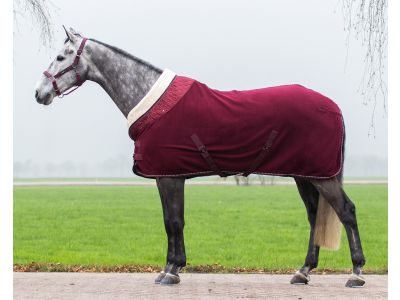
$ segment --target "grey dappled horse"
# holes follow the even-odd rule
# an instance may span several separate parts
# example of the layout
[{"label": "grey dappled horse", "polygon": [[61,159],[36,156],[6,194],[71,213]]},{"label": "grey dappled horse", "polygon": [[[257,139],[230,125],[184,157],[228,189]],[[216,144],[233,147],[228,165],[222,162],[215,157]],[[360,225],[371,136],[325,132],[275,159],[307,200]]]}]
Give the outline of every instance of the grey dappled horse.
[{"label": "grey dappled horse", "polygon": [[[41,78],[36,88],[35,97],[38,103],[48,105],[52,102],[55,96],[62,96],[68,94],[79,86],[86,80],[91,80],[99,84],[109,95],[125,117],[140,101],[149,91],[161,74],[162,70],[148,63],[117,48],[96,40],[84,38],[72,29],[66,30],[67,38],[62,49]],[[365,262],[358,230],[354,205],[344,191],[342,187],[342,173],[335,177],[328,179],[311,179],[294,177],[298,190],[306,208],[310,225],[310,232],[308,250],[304,264],[294,275],[291,284],[307,284],[309,280],[309,274],[311,270],[317,267],[320,246],[337,250],[340,244],[341,226],[340,221],[344,225],[349,242],[353,267],[353,272],[346,284],[347,287],[359,287],[364,285],[365,281],[360,272]],[[184,225],[184,188],[185,178],[163,177],[156,180],[162,204],[165,228],[168,239],[168,249],[165,268],[158,276],[154,282],[163,284],[175,284],[180,282],[179,272],[186,264],[186,258],[183,233]]]}]

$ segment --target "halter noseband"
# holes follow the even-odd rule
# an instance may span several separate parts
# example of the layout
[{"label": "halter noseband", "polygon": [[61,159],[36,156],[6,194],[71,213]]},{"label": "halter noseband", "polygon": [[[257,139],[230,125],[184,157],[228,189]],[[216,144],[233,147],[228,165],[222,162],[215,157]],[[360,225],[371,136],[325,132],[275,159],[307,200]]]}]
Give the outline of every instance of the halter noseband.
[{"label": "halter noseband", "polygon": [[[87,40],[87,38],[83,38],[83,39],[80,45],[73,63],[56,74],[54,76],[47,71],[47,70],[42,73],[52,82],[53,88],[57,96],[62,97],[71,93],[84,83],[85,80],[83,80],[77,70],[77,67],[84,47]],[[67,93],[61,93],[56,81],[59,78],[63,75],[67,73],[72,70],[75,71],[76,77],[76,81],[74,84],[75,88],[74,88]]]}]

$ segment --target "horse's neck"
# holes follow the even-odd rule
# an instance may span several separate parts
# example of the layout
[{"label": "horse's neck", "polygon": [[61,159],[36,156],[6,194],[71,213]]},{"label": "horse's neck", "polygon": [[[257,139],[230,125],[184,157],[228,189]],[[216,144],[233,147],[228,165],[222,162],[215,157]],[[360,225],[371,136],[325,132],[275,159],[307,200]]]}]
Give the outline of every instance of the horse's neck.
[{"label": "horse's neck", "polygon": [[89,68],[88,79],[96,82],[101,85],[113,100],[122,113],[126,117],[133,107],[135,107],[151,88],[161,74],[161,70],[150,65],[132,56],[120,52],[107,45],[104,45],[96,41],[90,41],[92,50],[90,56],[90,60],[93,65]]}]

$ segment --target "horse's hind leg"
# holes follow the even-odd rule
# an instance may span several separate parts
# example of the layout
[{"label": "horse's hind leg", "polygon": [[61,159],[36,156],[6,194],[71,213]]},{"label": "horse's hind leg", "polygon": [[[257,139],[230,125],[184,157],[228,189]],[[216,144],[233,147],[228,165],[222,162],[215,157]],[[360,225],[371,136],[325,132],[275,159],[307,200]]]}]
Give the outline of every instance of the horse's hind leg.
[{"label": "horse's hind leg", "polygon": [[294,178],[300,195],[303,201],[306,208],[307,213],[310,226],[310,234],[309,241],[308,250],[304,265],[297,271],[291,280],[291,284],[307,284],[309,281],[309,274],[312,269],[316,268],[318,264],[319,246],[314,244],[314,230],[316,222],[317,211],[318,205],[319,193],[310,181],[305,179]]},{"label": "horse's hind leg", "polygon": [[364,285],[365,281],[361,274],[362,268],[365,263],[365,259],[363,253],[356,218],[355,206],[348,197],[344,191],[340,182],[335,178],[324,180],[313,180],[312,182],[317,189],[333,208],[345,228],[350,248],[353,267],[353,274],[347,282],[346,287],[360,287]]},{"label": "horse's hind leg", "polygon": [[169,284],[176,284],[180,282],[179,273],[180,269],[186,265],[186,259],[183,234],[184,222],[184,178],[172,178],[165,177],[161,178],[157,178],[157,185],[162,203],[164,222],[168,240],[168,249],[165,269],[159,274],[154,283]]}]

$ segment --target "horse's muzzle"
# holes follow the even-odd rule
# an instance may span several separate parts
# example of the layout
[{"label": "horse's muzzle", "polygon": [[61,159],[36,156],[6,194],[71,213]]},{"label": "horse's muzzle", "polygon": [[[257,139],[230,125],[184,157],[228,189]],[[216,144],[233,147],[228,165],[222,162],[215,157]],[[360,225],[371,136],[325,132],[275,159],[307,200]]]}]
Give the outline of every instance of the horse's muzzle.
[{"label": "horse's muzzle", "polygon": [[39,93],[36,89],[35,93],[35,97],[36,101],[40,104],[43,104],[44,102],[44,100],[39,97]]},{"label": "horse's muzzle", "polygon": [[48,105],[52,102],[51,96],[52,95],[48,94],[44,97],[40,97],[39,94],[39,93],[36,89],[35,94],[35,98],[36,100],[39,104]]}]

